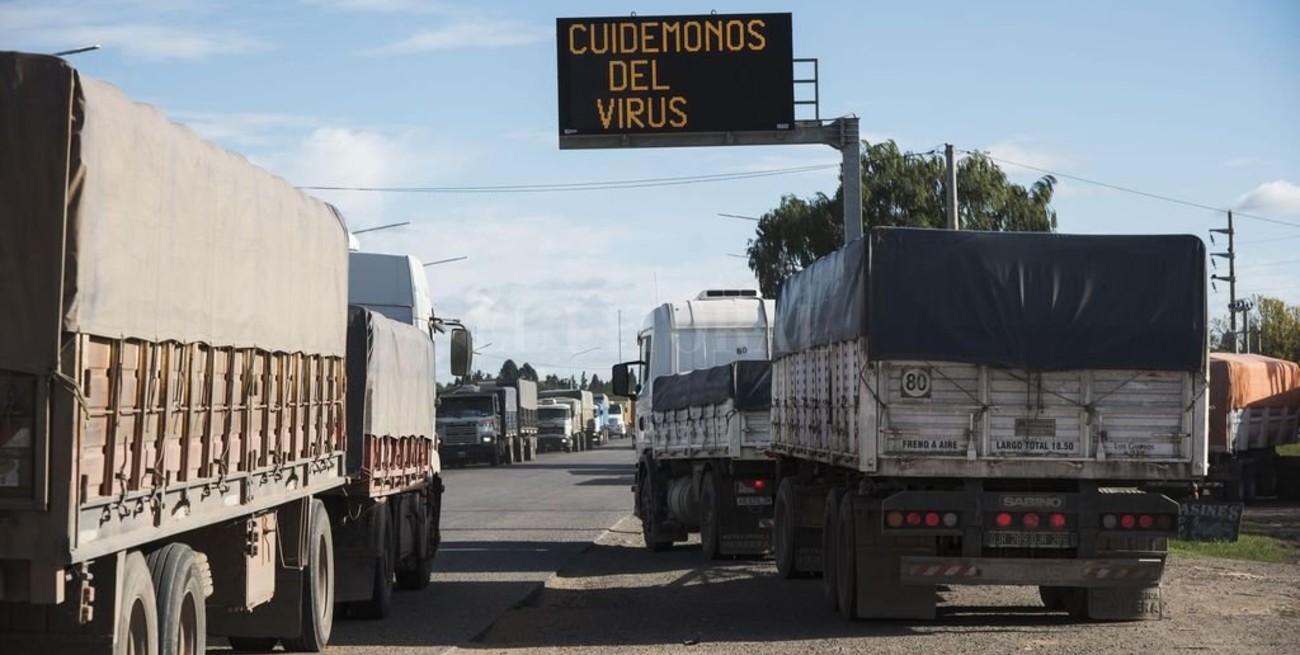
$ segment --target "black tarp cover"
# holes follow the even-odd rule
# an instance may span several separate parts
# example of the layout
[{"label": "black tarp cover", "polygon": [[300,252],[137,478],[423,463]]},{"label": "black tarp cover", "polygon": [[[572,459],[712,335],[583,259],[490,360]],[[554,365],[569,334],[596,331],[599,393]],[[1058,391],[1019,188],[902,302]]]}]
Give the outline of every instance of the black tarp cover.
[{"label": "black tarp cover", "polygon": [[868,336],[868,353],[875,360],[917,359],[962,362],[1031,370],[1106,369],[1200,370],[1204,367],[1207,334],[1204,243],[1191,235],[1068,235],[1044,233],[1003,233],[887,228],[877,228],[861,239],[785,281],[777,298],[776,356],[835,341]]},{"label": "black tarp cover", "polygon": [[766,360],[744,360],[705,369],[701,369],[680,374],[655,378],[653,386],[652,411],[657,412],[672,411],[694,406],[718,404],[732,398],[735,409],[740,411],[770,409],[770,362]]}]

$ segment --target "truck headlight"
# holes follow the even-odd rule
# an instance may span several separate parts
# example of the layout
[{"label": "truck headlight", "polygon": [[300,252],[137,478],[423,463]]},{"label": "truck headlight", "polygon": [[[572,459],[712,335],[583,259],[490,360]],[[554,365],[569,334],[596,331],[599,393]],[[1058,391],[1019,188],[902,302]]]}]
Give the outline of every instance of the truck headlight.
[{"label": "truck headlight", "polygon": [[489,436],[486,436],[482,437],[482,442],[485,443],[492,443],[493,439],[493,437]]}]

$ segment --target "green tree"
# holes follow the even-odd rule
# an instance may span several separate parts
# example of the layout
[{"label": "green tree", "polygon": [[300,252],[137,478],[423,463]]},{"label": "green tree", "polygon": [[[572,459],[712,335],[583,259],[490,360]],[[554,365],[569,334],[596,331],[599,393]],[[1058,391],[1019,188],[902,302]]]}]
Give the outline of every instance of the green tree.
[{"label": "green tree", "polygon": [[503,363],[497,377],[499,383],[506,385],[512,384],[521,377],[520,369],[512,359],[506,359]]},{"label": "green tree", "polygon": [[606,384],[598,375],[597,373],[593,373],[588,384],[588,389],[594,393],[607,393]]},{"label": "green tree", "polygon": [[[935,228],[946,227],[944,208],[944,159],[938,155],[903,153],[892,140],[873,145],[865,142],[862,157],[862,199],[864,227],[893,226]],[[842,186],[832,198],[820,193],[806,200],[791,195],[783,196],[778,207],[762,215],[753,238],[748,243],[749,266],[757,275],[763,296],[773,297],[782,280],[843,245],[842,206]],[[1057,215],[1050,205],[1057,179],[1046,175],[1026,188],[1009,181],[1003,171],[985,155],[976,152],[958,163],[958,208],[962,229],[1001,231],[1055,231]]]},{"label": "green tree", "polygon": [[1258,344],[1258,348],[1251,348],[1252,352],[1291,361],[1300,361],[1300,306],[1290,305],[1279,299],[1256,295],[1253,300],[1257,317],[1251,320],[1251,346]]},{"label": "green tree", "polygon": [[528,363],[524,363],[519,372],[520,378],[537,382],[539,378],[537,371]]}]

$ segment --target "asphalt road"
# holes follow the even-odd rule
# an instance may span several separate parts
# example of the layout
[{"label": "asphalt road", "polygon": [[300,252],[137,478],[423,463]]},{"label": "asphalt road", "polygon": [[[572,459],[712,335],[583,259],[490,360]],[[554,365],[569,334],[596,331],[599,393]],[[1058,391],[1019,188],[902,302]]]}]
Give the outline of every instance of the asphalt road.
[{"label": "asphalt road", "polygon": [[433,582],[425,591],[396,592],[391,616],[384,621],[336,620],[328,654],[431,655],[444,652],[477,636],[504,612],[538,592],[546,580],[585,551],[610,527],[631,513],[634,452],[626,439],[584,453],[547,453],[532,462],[494,468],[479,466],[444,471],[446,490],[443,513],[443,544],[437,556]]}]

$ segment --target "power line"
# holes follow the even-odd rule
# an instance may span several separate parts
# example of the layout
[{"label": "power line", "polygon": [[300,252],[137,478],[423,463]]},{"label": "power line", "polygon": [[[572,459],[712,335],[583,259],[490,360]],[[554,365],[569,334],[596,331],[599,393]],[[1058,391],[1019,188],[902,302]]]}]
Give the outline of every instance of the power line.
[{"label": "power line", "polygon": [[297,187],[302,190],[410,193],[531,193],[622,189],[686,185],[729,181],[803,173],[836,168],[840,164],[822,164],[788,168],[691,176],[596,182],[512,185],[463,186],[457,187],[369,187],[347,186],[322,186],[312,185]]},{"label": "power line", "polygon": [[[1140,190],[1060,172],[1007,160],[990,155],[984,152],[960,150],[964,153],[983,156],[994,161],[1035,171],[1063,178],[1163,201],[1221,213],[1230,211],[1226,208],[1216,207],[1160,194]],[[1235,216],[1296,228],[1300,228],[1300,224],[1252,214],[1234,211]]]},{"label": "power line", "polygon": [[1274,266],[1290,264],[1300,262],[1300,259],[1290,259],[1292,260],[1287,260],[1272,262],[1262,262],[1250,264],[1238,265],[1237,268],[1249,268],[1267,266]]}]

